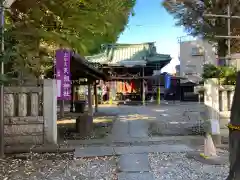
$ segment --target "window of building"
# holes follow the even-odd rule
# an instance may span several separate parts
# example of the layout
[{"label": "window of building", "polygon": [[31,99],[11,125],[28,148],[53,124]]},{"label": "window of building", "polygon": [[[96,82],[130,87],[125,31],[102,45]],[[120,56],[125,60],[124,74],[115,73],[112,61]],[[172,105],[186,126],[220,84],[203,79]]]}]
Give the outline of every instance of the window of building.
[{"label": "window of building", "polygon": [[187,68],[190,68],[195,70],[196,69],[196,65],[186,65]]},{"label": "window of building", "polygon": [[193,47],[192,50],[191,54],[192,52],[192,56],[202,56],[204,52],[202,47]]},{"label": "window of building", "polygon": [[185,75],[192,75],[196,74],[197,68],[197,66],[195,65],[186,65],[185,71]]},{"label": "window of building", "polygon": [[194,73],[198,70],[197,69],[196,65],[186,65],[186,67],[185,72],[188,73]]}]

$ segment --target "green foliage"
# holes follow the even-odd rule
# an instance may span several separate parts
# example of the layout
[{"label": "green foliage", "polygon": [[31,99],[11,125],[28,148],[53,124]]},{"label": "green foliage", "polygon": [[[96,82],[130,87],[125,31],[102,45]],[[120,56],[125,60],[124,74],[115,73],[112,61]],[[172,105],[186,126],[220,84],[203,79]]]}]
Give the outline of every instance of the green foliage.
[{"label": "green foliage", "polygon": [[[180,1],[164,0],[163,5],[168,12],[173,16],[176,21],[176,26],[183,26],[187,32],[191,35],[196,36],[200,36],[204,38],[217,43],[218,47],[218,56],[225,57],[227,50],[226,39],[215,38],[216,35],[225,36],[227,35],[227,18],[220,18],[222,17],[215,18],[211,17],[211,18],[202,16],[204,13],[209,14],[227,14],[227,6],[228,0],[208,0],[204,1],[200,0],[188,1]],[[231,23],[231,29],[232,35],[240,35],[239,28],[240,24],[238,20],[232,18]],[[232,8],[231,6],[232,15],[240,15],[240,9],[238,8],[240,5],[240,0],[231,0]],[[232,52],[239,52],[239,40],[232,40],[231,49],[232,47]]]},{"label": "green foliage", "polygon": [[[123,30],[128,21],[129,16],[135,3],[135,0],[121,0],[123,1],[115,0],[69,0],[65,1],[53,0],[41,0],[40,3],[30,2],[31,6],[30,8],[27,2],[32,0],[26,0],[25,6],[21,1],[17,2],[12,8],[12,12],[17,10],[18,13],[13,14],[15,19],[14,22],[16,28],[24,31],[25,36],[31,37],[38,42],[41,41],[58,46],[61,44],[66,47],[70,47],[83,55],[87,55],[91,52],[97,51],[101,44],[106,43],[115,43],[119,35]],[[18,17],[21,13],[21,18]]]},{"label": "green foliage", "polygon": [[219,83],[223,85],[235,85],[236,83],[237,71],[235,67],[223,66],[217,66],[210,64],[206,64],[205,66],[204,64],[203,72],[202,76],[204,80],[211,78],[217,78],[219,79]]},{"label": "green foliage", "polygon": [[220,73],[219,68],[216,66],[212,64],[205,64],[203,67],[203,71],[202,78],[205,79],[214,78],[218,78]]},{"label": "green foliage", "polygon": [[219,80],[220,84],[225,85],[235,85],[236,83],[237,73],[237,69],[234,67],[222,66],[224,67],[219,67],[220,74],[219,75]]},{"label": "green foliage", "polygon": [[6,27],[5,31],[6,51],[2,60],[6,61],[7,72],[11,71],[15,75],[20,73],[27,74],[33,74],[37,77],[52,67],[53,59],[55,54],[55,50],[61,46],[72,49],[82,55],[89,55],[93,53],[97,53],[100,49],[101,45],[105,43],[115,43],[128,22],[129,16],[133,13],[132,10],[136,0],[64,0],[41,0],[37,1],[27,0],[16,0],[9,11],[6,14]]}]

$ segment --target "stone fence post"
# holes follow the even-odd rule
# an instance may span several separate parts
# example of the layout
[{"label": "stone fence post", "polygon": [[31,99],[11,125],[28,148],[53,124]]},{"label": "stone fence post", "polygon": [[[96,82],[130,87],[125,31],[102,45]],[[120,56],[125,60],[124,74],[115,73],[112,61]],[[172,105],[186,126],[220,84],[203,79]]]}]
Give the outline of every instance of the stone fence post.
[{"label": "stone fence post", "polygon": [[219,120],[219,90],[218,79],[214,79],[216,78],[212,79],[207,79],[204,83],[205,90],[204,97],[204,104],[207,106],[209,118],[211,121],[211,119],[215,120]]},{"label": "stone fence post", "polygon": [[44,80],[43,93],[43,103],[44,113],[45,129],[45,137],[46,143],[55,144],[57,144],[57,89],[56,80],[50,79],[46,79]]},{"label": "stone fence post", "polygon": [[[219,129],[221,132],[223,136],[227,135],[225,130],[230,118],[230,113],[234,92],[234,88],[236,88],[232,85],[221,85],[219,84],[217,79],[209,79],[205,81],[204,86],[199,86],[195,87],[195,92],[200,94],[204,94],[204,102],[206,109],[208,120],[217,120],[219,123]],[[218,138],[214,140],[221,142],[220,141],[220,137],[215,137]],[[219,134],[214,134],[217,135]]]}]

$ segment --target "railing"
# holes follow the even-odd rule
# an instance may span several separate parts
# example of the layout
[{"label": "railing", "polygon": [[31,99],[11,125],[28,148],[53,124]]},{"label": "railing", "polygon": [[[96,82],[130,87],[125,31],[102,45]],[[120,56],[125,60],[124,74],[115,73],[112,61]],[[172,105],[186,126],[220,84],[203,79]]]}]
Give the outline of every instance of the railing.
[{"label": "railing", "polygon": [[211,119],[216,119],[216,118],[220,120],[220,128],[226,128],[226,124],[227,124],[230,118],[230,113],[234,94],[235,86],[229,85],[218,85],[208,81],[208,83],[205,83],[204,86],[199,86],[195,87],[195,92],[199,94],[200,96],[204,96],[204,104],[206,105],[208,112],[208,118]]},{"label": "railing", "polygon": [[4,92],[4,110],[5,114],[4,121],[4,127],[5,143],[6,145],[33,144],[42,144],[44,141],[44,129],[43,106],[43,87],[41,86],[31,85],[33,86],[19,86],[5,87]]},{"label": "railing", "polygon": [[188,41],[192,41],[198,39],[196,37],[188,36],[182,36],[177,38],[178,42],[179,43]]}]

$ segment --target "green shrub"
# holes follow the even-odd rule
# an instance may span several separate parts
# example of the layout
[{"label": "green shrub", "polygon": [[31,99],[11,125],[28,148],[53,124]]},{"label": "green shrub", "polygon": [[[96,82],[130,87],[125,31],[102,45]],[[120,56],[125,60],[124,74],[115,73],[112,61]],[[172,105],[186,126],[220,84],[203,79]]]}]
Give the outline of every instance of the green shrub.
[{"label": "green shrub", "polygon": [[203,68],[203,72],[202,76],[203,80],[205,80],[211,78],[218,78],[221,85],[235,85],[236,83],[237,71],[235,67],[227,66],[216,66],[212,64],[205,64]]},{"label": "green shrub", "polygon": [[202,78],[205,80],[211,78],[218,78],[220,73],[220,72],[218,67],[212,64],[205,64],[203,67],[203,71]]},{"label": "green shrub", "polygon": [[220,74],[219,75],[219,80],[220,84],[229,85],[234,85],[236,84],[237,72],[236,68],[235,67],[227,66],[222,66],[224,67],[219,67]]}]

